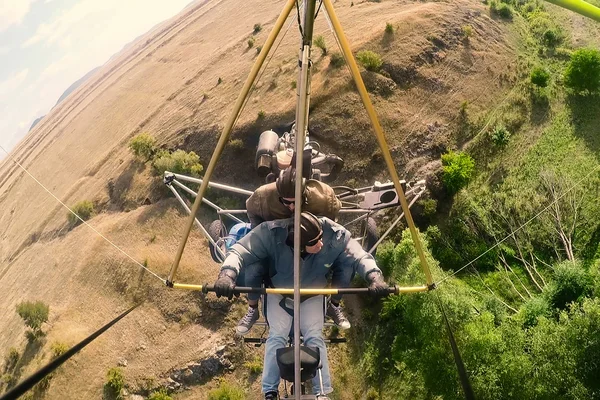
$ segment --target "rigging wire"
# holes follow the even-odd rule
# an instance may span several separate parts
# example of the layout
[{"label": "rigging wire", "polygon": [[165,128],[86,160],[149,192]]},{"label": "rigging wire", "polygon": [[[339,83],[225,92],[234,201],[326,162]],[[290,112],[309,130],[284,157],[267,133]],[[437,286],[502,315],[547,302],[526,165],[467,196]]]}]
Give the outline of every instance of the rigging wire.
[{"label": "rigging wire", "polygon": [[456,271],[441,280],[435,284],[439,285],[450,278],[454,276],[466,268],[472,265],[476,261],[510,238],[514,236],[516,233],[524,228],[538,217],[545,212],[562,198],[576,187],[580,185],[583,181],[587,180],[591,175],[600,169],[600,165],[598,165],[593,169],[589,173],[574,184],[558,197],[550,203],[535,215],[504,238],[475,258]]},{"label": "rigging wire", "polygon": [[0,144],[0,149],[5,152],[11,161],[12,161],[19,167],[28,175],[43,189],[58,202],[65,208],[85,225],[97,234],[108,243],[128,258],[137,265],[145,270],[160,280],[164,284],[166,284],[166,281],[154,272],[144,265],[135,259],[122,249],[84,220],[76,213],[55,195],[48,189],[36,178],[19,162]]}]

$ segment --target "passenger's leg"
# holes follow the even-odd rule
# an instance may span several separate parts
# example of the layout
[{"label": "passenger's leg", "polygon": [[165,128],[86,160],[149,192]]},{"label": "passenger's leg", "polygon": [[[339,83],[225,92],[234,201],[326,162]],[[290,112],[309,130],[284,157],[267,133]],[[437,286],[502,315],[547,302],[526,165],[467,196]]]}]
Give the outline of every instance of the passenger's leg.
[{"label": "passenger's leg", "polygon": [[[335,323],[342,330],[348,329],[352,326],[345,316],[340,303],[342,295],[332,295],[331,301],[327,310],[327,315],[332,318]],[[332,282],[331,286],[334,288],[346,288],[351,286],[351,282],[354,276],[354,269],[334,269],[332,277]]]},{"label": "passenger's leg", "polygon": [[[237,285],[251,287],[261,287],[264,277],[266,273],[266,269],[262,262],[256,262],[242,269],[242,273],[237,280]],[[238,323],[236,330],[238,334],[243,335],[247,333],[259,318],[258,299],[259,301],[260,294],[256,293],[250,293],[248,296],[248,301],[249,307],[246,314]]]},{"label": "passenger's leg", "polygon": [[278,387],[280,382],[280,374],[276,358],[276,353],[277,349],[285,347],[287,342],[292,323],[292,316],[280,307],[279,303],[282,299],[282,295],[272,294],[266,295],[267,309],[267,313],[266,317],[269,325],[269,333],[265,348],[264,364],[262,380],[262,390],[264,394],[270,391],[278,391]]},{"label": "passenger's leg", "polygon": [[[300,312],[301,316],[300,321],[300,327],[304,340],[305,345],[318,348],[320,355],[322,367],[323,388],[324,394],[332,393],[331,379],[329,371],[328,362],[327,351],[323,337],[322,331],[323,327],[323,296],[315,296],[304,301],[301,304]],[[320,391],[320,382],[318,375],[312,380],[313,386],[313,393],[317,395]]]}]

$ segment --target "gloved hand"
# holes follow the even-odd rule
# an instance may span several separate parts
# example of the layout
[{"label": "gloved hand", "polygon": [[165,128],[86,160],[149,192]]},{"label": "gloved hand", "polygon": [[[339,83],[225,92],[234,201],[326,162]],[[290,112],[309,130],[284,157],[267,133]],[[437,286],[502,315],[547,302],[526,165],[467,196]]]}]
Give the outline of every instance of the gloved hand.
[{"label": "gloved hand", "polygon": [[385,297],[389,295],[389,288],[388,284],[384,281],[382,276],[379,271],[373,271],[366,276],[366,279],[369,284],[368,290],[370,295],[377,298],[381,297]]},{"label": "gloved hand", "polygon": [[[216,296],[219,297],[224,296],[231,300],[234,294],[235,282],[237,275],[234,270],[228,269],[224,269],[220,271],[220,272],[214,286]],[[235,293],[236,296],[239,296],[239,293]]]}]

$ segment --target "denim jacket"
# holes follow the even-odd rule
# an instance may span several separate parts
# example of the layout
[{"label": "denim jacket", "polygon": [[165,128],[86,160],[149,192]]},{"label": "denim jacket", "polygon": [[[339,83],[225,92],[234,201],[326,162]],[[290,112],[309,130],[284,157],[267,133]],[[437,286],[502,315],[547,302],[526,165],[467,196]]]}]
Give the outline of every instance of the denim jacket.
[{"label": "denim jacket", "polygon": [[[323,232],[323,246],[318,254],[306,254],[301,259],[300,271],[302,288],[324,288],[327,284],[327,277],[331,272],[334,283],[337,276],[357,273],[364,278],[371,272],[379,270],[372,255],[366,252],[344,227],[325,217],[321,217]],[[286,244],[288,225],[293,224],[293,218],[289,219],[270,221],[262,223],[234,245],[232,247],[223,264],[221,269],[230,269],[239,274],[241,269],[256,262],[262,262],[268,265],[273,286],[280,288],[292,288],[294,283],[294,267],[293,248]]]}]

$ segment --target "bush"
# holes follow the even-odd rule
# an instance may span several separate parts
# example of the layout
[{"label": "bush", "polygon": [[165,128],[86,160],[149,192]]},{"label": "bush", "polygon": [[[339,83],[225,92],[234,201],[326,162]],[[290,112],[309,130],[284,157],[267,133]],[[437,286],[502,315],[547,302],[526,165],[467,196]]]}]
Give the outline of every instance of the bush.
[{"label": "bush", "polygon": [[317,35],[319,36],[316,36],[313,42],[314,46],[315,46],[321,49],[322,53],[323,56],[327,54],[327,48],[324,37],[321,35]]},{"label": "bush", "polygon": [[199,162],[199,156],[193,152],[186,152],[183,150],[176,150],[175,152],[171,153],[164,151],[156,156],[153,161],[152,164],[158,174],[162,175],[166,171],[182,174],[189,174],[195,176],[200,176],[200,174],[203,170],[203,166]]},{"label": "bush", "polygon": [[521,323],[523,327],[528,328],[537,325],[538,319],[540,317],[549,317],[551,314],[551,310],[549,305],[545,298],[541,296],[536,296],[529,300],[520,308],[518,313],[517,318]]},{"label": "bush", "polygon": [[9,371],[13,369],[16,365],[20,357],[19,351],[15,348],[11,347],[5,358],[5,368],[4,366],[5,371]]},{"label": "bush", "polygon": [[494,144],[500,147],[505,147],[508,143],[511,135],[509,131],[503,126],[505,125],[498,124],[500,125],[496,125],[492,132],[491,137]]},{"label": "bush", "polygon": [[541,88],[544,88],[548,86],[548,84],[550,77],[549,73],[543,68],[541,67],[536,67],[531,71],[530,78],[531,83]]},{"label": "bush", "polygon": [[385,32],[387,34],[392,34],[394,33],[394,29],[393,24],[389,23],[386,23]]},{"label": "bush", "polygon": [[59,342],[56,342],[51,345],[52,357],[53,358],[57,358],[64,354],[69,350],[69,346],[63,343]]},{"label": "bush", "polygon": [[154,137],[147,133],[141,133],[132,138],[129,143],[129,148],[132,153],[138,158],[145,162],[151,159],[156,151],[156,141]]},{"label": "bush", "polygon": [[264,120],[266,116],[266,113],[262,110],[260,110],[257,115],[257,120],[260,121]]},{"label": "bush", "polygon": [[553,308],[566,309],[568,304],[575,302],[579,302],[585,297],[591,295],[594,283],[590,275],[583,268],[579,263],[567,261],[559,264],[554,267],[554,280],[546,287],[545,292],[549,303]]},{"label": "bush", "polygon": [[376,53],[369,50],[365,50],[359,52],[356,57],[359,62],[364,67],[369,71],[373,71],[375,72],[379,71],[383,63],[383,61],[380,55]]},{"label": "bush", "polygon": [[16,311],[21,318],[23,319],[26,325],[33,330],[34,334],[41,333],[41,327],[43,323],[47,322],[49,313],[49,305],[48,305],[41,301],[31,302],[28,301],[19,303],[16,307]]},{"label": "bush", "polygon": [[[94,207],[92,202],[88,200],[84,200],[77,203],[71,207],[71,210],[80,217],[84,221],[88,221],[94,213]],[[79,225],[81,221],[77,216],[70,212],[68,212],[67,217],[68,222],[71,227]]]},{"label": "bush", "polygon": [[252,37],[248,39],[247,44],[248,48],[252,48],[253,47],[255,43],[255,39]]},{"label": "bush", "polygon": [[256,54],[260,54],[260,53],[262,50],[262,46],[257,46],[256,49]]},{"label": "bush", "polygon": [[117,367],[113,367],[108,370],[106,377],[107,381],[105,385],[106,390],[111,393],[114,397],[119,398],[121,397],[120,394],[124,386],[124,378],[122,369]]},{"label": "bush", "polygon": [[225,381],[222,381],[218,388],[211,390],[208,394],[208,400],[244,400],[245,396],[244,391],[240,388],[234,385],[229,384]]},{"label": "bush", "polygon": [[248,369],[251,374],[258,374],[262,372],[263,371],[263,367],[262,360],[261,360],[257,358],[251,361],[245,363],[244,366]]},{"label": "bush", "polygon": [[148,398],[148,400],[173,400],[171,396],[168,395],[166,389],[163,388],[156,392],[153,392]]},{"label": "bush", "polygon": [[572,54],[570,62],[566,69],[564,76],[564,85],[578,93],[585,92],[592,93],[600,90],[600,51],[593,49],[581,49],[576,51]]},{"label": "bush", "polygon": [[471,25],[465,25],[463,26],[462,27],[462,35],[465,40],[469,40],[472,37],[473,33],[473,29]]},{"label": "bush", "polygon": [[451,151],[441,156],[443,169],[442,180],[447,190],[451,193],[457,193],[462,188],[466,186],[470,180],[474,172],[474,161],[468,154],[461,152],[455,152]]},{"label": "bush", "polygon": [[234,140],[230,140],[229,144],[233,150],[240,150],[244,149],[244,144],[242,140],[240,139],[232,139]]},{"label": "bush", "polygon": [[508,4],[502,3],[494,7],[491,7],[497,3],[492,2],[492,4],[490,7],[491,11],[496,14],[500,16],[501,18],[510,20],[513,16],[513,9]]},{"label": "bush", "polygon": [[542,43],[547,46],[553,48],[560,44],[561,43],[563,39],[562,35],[558,30],[554,29],[548,29],[543,33],[542,38]]},{"label": "bush", "polygon": [[332,53],[330,57],[330,66],[333,68],[339,68],[345,64],[345,60],[342,54],[338,53]]},{"label": "bush", "polygon": [[253,34],[255,34],[259,33],[262,29],[262,25],[260,23],[256,23],[253,28]]}]

